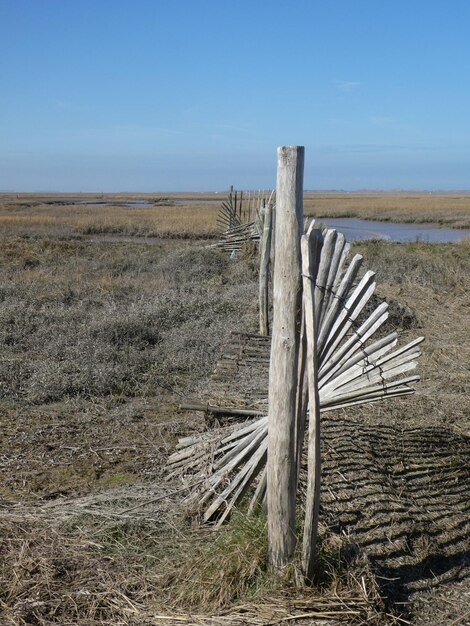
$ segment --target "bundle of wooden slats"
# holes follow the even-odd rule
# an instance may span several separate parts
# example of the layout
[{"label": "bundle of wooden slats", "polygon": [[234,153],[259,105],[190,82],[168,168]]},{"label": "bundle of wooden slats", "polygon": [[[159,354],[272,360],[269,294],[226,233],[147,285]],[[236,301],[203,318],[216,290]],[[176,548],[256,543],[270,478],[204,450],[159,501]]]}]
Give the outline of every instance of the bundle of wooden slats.
[{"label": "bundle of wooden slats", "polygon": [[243,204],[243,192],[240,192],[240,194],[231,187],[227,199],[222,202],[218,213],[217,222],[221,229],[224,232],[233,228],[241,224],[241,211],[240,209]]},{"label": "bundle of wooden slats", "polygon": [[259,242],[263,226],[263,207],[273,201],[274,193],[262,191],[254,192],[237,192],[231,186],[227,199],[222,202],[217,219],[217,223],[221,230],[220,240],[214,246],[231,252],[240,250],[245,244],[251,241]]},{"label": "bundle of wooden slats", "polygon": [[[374,271],[367,271],[358,279],[363,257],[357,254],[349,261],[350,250],[343,235],[332,229],[315,230],[313,221],[302,241],[302,267],[304,286],[304,323],[305,345],[315,345],[317,374],[315,381],[319,405],[322,412],[414,393],[413,383],[419,380],[419,375],[406,375],[415,368],[420,354],[419,345],[424,339],[420,337],[395,350],[398,339],[396,332],[372,340],[388,317],[388,304],[382,303],[362,322],[361,316],[376,287]],[[179,440],[178,451],[169,458],[171,476],[179,475],[192,489],[187,503],[201,511],[204,522],[215,520],[221,525],[233,507],[257,480],[249,508],[251,511],[265,497],[268,420],[266,415],[242,424],[221,428],[190,438]],[[303,372],[298,388],[306,387]],[[314,333],[314,340],[309,343],[309,334]],[[313,389],[308,392],[313,398]]]},{"label": "bundle of wooden slats", "polygon": [[230,252],[234,251],[238,251],[249,242],[252,241],[258,242],[260,238],[256,228],[255,227],[255,222],[250,222],[241,224],[228,229],[222,233],[220,240],[213,246]]}]

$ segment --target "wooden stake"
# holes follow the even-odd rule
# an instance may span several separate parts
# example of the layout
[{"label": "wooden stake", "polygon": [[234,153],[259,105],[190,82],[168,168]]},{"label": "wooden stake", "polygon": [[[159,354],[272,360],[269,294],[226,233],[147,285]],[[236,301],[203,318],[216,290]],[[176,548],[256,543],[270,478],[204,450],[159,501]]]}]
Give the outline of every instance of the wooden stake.
[{"label": "wooden stake", "polygon": [[277,210],[275,231],[276,251],[276,263],[273,282],[273,301],[274,311],[269,380],[269,411],[267,489],[269,556],[271,564],[278,569],[287,565],[293,556],[296,543],[295,525],[296,475],[296,455],[295,424],[300,312],[301,306],[300,237],[303,230],[303,179],[304,147],[290,146],[278,148],[277,191]]},{"label": "wooden stake", "polygon": [[260,248],[260,261],[259,284],[259,305],[260,327],[260,335],[269,335],[269,321],[268,317],[269,303],[269,270],[271,242],[272,220],[272,205],[268,205],[264,210],[264,220],[263,231]]},{"label": "wooden stake", "polygon": [[301,243],[302,251],[303,296],[305,315],[305,322],[307,337],[307,363],[309,411],[308,468],[306,505],[302,552],[302,563],[304,576],[308,582],[312,581],[315,564],[315,553],[318,531],[321,468],[320,445],[320,404],[318,386],[317,336],[318,332],[316,324],[319,317],[315,300],[316,291],[315,286],[315,275],[316,271],[315,262],[322,244],[322,238],[319,231],[313,230],[303,237]]},{"label": "wooden stake", "polygon": [[[304,297],[302,308],[301,331],[299,351],[298,385],[297,390],[297,399],[296,403],[297,407],[296,424],[297,457],[296,461],[297,465],[297,485],[299,478],[301,461],[303,449],[305,430],[307,420],[308,400],[308,382],[307,359],[307,336],[305,310],[305,299]],[[309,277],[312,284],[315,284],[320,261],[323,243],[323,236],[318,229],[316,235],[317,239],[315,249],[316,256],[311,259],[313,272]],[[309,225],[306,236],[310,237],[316,221],[312,219]]]}]

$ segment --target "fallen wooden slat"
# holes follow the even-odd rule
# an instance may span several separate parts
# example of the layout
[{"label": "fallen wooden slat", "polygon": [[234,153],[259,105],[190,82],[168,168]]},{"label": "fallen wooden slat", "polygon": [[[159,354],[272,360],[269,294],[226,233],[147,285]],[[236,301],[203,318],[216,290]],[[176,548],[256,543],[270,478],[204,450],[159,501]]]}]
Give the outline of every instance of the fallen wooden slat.
[{"label": "fallen wooden slat", "polygon": [[179,410],[196,411],[200,411],[208,413],[228,415],[249,416],[260,416],[265,415],[263,411],[252,409],[240,409],[229,407],[222,407],[199,403],[183,403],[179,405]]},{"label": "fallen wooden slat", "polygon": [[333,288],[339,273],[338,271],[345,246],[345,238],[342,233],[338,233],[336,239],[328,274],[325,286],[323,304],[320,313],[320,320],[318,326],[320,328],[327,313],[330,303],[335,295],[333,292]]},{"label": "fallen wooden slat", "polygon": [[388,317],[388,305],[382,302],[360,328],[354,330],[354,334],[329,357],[323,359],[324,362],[320,369],[320,381],[324,378],[330,379],[343,365],[348,359],[364,346],[366,342],[380,327],[385,322]]},{"label": "fallen wooden slat", "polygon": [[323,302],[325,294],[325,290],[331,263],[332,253],[336,240],[337,234],[336,230],[329,229],[324,237],[323,247],[316,278],[315,281],[315,291],[314,295],[315,301],[315,323],[317,328],[319,328]]},{"label": "fallen wooden slat", "polygon": [[344,304],[344,300],[355,280],[362,263],[363,257],[360,255],[355,255],[350,264],[336,292],[332,305],[329,309],[319,328],[318,345],[318,349],[321,354],[324,344],[329,335],[332,326],[337,316],[339,311]]},{"label": "fallen wooden slat", "polygon": [[320,351],[322,359],[326,358],[336,349],[351,327],[354,321],[358,316],[374,292],[376,284],[374,283],[375,272],[367,271],[345,304],[341,307],[338,316],[329,333],[328,337]]}]

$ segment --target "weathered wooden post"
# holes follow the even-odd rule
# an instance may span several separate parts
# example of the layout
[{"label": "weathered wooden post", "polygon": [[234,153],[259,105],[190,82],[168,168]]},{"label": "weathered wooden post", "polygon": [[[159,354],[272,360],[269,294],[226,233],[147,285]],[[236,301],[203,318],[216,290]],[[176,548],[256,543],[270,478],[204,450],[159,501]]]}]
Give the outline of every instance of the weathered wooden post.
[{"label": "weathered wooden post", "polygon": [[269,304],[269,271],[272,234],[272,216],[273,208],[271,202],[263,209],[264,213],[263,230],[260,245],[260,261],[259,284],[259,304],[260,326],[260,335],[269,335],[269,322],[268,318]]},{"label": "weathered wooden post", "polygon": [[276,259],[273,281],[273,304],[274,308],[269,383],[269,417],[268,440],[267,489],[269,555],[273,567],[282,568],[293,558],[296,542],[296,517],[295,513],[297,468],[296,463],[296,399],[301,300],[300,238],[303,230],[303,184],[304,148],[298,146],[278,147],[276,215],[275,231]]},{"label": "weathered wooden post", "polygon": [[313,580],[315,565],[315,551],[318,533],[321,471],[320,442],[320,404],[318,388],[318,358],[317,347],[318,329],[315,317],[316,308],[315,297],[315,286],[321,249],[323,241],[320,231],[309,229],[308,233],[302,236],[301,245],[302,259],[303,296],[305,316],[305,325],[307,340],[307,364],[309,419],[307,496],[306,500],[302,552],[302,564],[304,576],[309,583]]}]

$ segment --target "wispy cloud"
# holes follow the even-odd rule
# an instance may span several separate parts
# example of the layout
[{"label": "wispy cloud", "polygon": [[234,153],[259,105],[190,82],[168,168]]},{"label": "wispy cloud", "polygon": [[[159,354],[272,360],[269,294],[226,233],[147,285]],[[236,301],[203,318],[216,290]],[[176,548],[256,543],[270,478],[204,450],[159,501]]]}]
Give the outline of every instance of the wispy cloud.
[{"label": "wispy cloud", "polygon": [[54,103],[56,108],[60,110],[63,110],[68,108],[69,107],[69,103],[67,101],[63,100],[56,100]]},{"label": "wispy cloud", "polygon": [[108,130],[117,134],[137,136],[143,136],[174,135],[179,135],[183,134],[183,131],[172,128],[152,126],[126,125],[117,125]]},{"label": "wispy cloud", "polygon": [[410,144],[400,143],[365,143],[363,144],[350,144],[324,145],[320,147],[319,151],[325,154],[339,154],[346,153],[368,154],[370,153],[385,154],[401,152],[402,153],[428,153],[434,151],[441,151],[444,147],[438,145],[423,143]]},{"label": "wispy cloud", "polygon": [[385,153],[405,150],[408,146],[397,144],[351,144],[349,145],[335,145],[323,146],[323,151],[327,153]]},{"label": "wispy cloud", "polygon": [[375,126],[382,127],[386,127],[395,126],[397,123],[397,119],[390,116],[380,115],[376,115],[369,118],[370,123]]},{"label": "wispy cloud", "polygon": [[358,81],[348,81],[334,80],[334,84],[337,90],[344,93],[348,93],[353,92],[359,89],[363,84],[362,82]]},{"label": "wispy cloud", "polygon": [[250,132],[249,129],[242,127],[234,125],[228,124],[219,124],[215,123],[217,124],[208,124],[207,127],[216,129],[232,131],[237,133],[242,132],[242,133],[246,133]]}]

